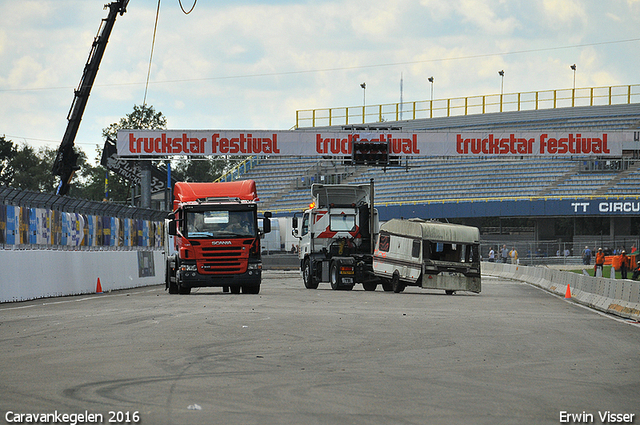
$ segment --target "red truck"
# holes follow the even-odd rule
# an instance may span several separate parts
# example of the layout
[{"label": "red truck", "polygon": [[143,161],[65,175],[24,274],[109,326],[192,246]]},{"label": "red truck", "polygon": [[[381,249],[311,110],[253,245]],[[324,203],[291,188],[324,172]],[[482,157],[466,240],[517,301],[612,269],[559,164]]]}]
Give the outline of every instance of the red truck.
[{"label": "red truck", "polygon": [[251,180],[230,182],[204,183],[179,182],[175,184],[173,209],[166,223],[167,233],[165,240],[166,273],[165,284],[170,294],[189,294],[193,287],[222,287],[224,292],[256,294],[260,292],[262,266],[260,240],[262,235],[271,231],[270,212],[264,212],[263,229],[258,228],[257,194],[255,182]]}]

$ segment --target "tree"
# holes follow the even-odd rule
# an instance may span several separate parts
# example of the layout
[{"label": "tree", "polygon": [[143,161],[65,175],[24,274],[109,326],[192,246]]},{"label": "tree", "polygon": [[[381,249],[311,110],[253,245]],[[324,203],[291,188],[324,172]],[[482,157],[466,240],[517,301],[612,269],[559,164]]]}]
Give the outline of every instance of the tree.
[{"label": "tree", "polygon": [[11,167],[11,162],[13,158],[16,154],[16,147],[14,146],[12,141],[6,139],[5,136],[0,136],[0,184],[6,185],[10,185],[13,178],[14,173]]},{"label": "tree", "polygon": [[56,185],[56,180],[54,175],[50,172],[57,151],[47,148],[41,148],[37,151],[32,147],[26,144],[24,144],[15,150],[15,153],[10,160],[8,167],[11,178],[7,184],[12,187],[27,190],[47,192],[55,191]]},{"label": "tree", "polygon": [[[110,124],[108,127],[102,130],[102,134],[105,139],[116,140],[117,136],[117,131],[123,129],[166,129],[167,119],[161,112],[156,112],[153,106],[143,105],[133,105],[133,112],[120,119],[119,122]],[[87,195],[94,199],[98,198],[103,199],[105,195],[105,184],[106,170],[103,166],[93,167],[87,171],[90,176],[90,182],[87,188]],[[126,201],[130,193],[131,183],[124,178],[110,171],[109,176],[109,198],[115,201]],[[98,148],[99,153],[98,157],[101,157],[102,149]]]},{"label": "tree", "polygon": [[221,157],[217,158],[208,158],[200,160],[184,159],[176,161],[176,163],[172,166],[176,173],[182,175],[184,181],[197,182],[213,182],[223,174],[228,164],[227,158]]},{"label": "tree", "polygon": [[123,129],[166,129],[167,119],[161,112],[156,112],[153,106],[141,105],[134,105],[132,113],[128,114],[117,123],[110,124],[107,128],[103,129],[102,134],[105,139],[109,138],[112,140],[116,140],[118,130]]}]

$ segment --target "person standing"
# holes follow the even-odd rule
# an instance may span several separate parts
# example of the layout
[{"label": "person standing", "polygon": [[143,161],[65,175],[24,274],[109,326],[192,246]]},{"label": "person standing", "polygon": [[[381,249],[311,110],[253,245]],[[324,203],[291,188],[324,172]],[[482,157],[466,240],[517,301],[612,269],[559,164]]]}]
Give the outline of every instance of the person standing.
[{"label": "person standing", "polygon": [[620,265],[621,279],[627,279],[628,263],[628,258],[625,250],[622,250],[620,256]]},{"label": "person standing", "polygon": [[515,247],[514,246],[510,252],[509,251],[509,255],[511,258],[511,263],[515,265],[516,264],[518,263],[518,253]]},{"label": "person standing", "polygon": [[493,247],[490,247],[489,254],[489,262],[495,262],[495,250],[494,252]]},{"label": "person standing", "polygon": [[506,247],[506,245],[503,245],[501,253],[502,261],[504,264],[508,263],[509,253],[509,252]]},{"label": "person standing", "polygon": [[595,276],[598,277],[602,277],[603,275],[603,268],[605,260],[605,255],[602,249],[603,248],[599,248],[595,259]]},{"label": "person standing", "polygon": [[586,265],[590,265],[591,257],[591,251],[588,246],[585,246],[585,248],[582,253],[583,264]]}]

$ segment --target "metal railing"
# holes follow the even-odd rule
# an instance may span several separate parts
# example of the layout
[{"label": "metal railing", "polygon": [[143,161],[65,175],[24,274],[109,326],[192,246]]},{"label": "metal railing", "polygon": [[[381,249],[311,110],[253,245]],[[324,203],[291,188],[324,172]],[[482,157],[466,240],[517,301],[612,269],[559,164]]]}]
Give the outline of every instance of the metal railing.
[{"label": "metal railing", "polygon": [[432,100],[345,107],[296,110],[296,128],[309,128],[321,126],[346,125],[393,121],[422,119],[502,112],[604,105],[640,103],[640,84],[630,85],[550,90],[514,93],[483,95]]},{"label": "metal railing", "polygon": [[260,162],[259,157],[249,157],[240,163],[236,165],[228,171],[223,174],[217,179],[213,182],[227,182],[232,181],[238,178],[243,174],[247,172]]},{"label": "metal railing", "polygon": [[132,207],[108,202],[100,202],[23,190],[0,186],[0,249],[41,249],[64,250],[157,250],[163,247],[163,229],[166,212]]}]

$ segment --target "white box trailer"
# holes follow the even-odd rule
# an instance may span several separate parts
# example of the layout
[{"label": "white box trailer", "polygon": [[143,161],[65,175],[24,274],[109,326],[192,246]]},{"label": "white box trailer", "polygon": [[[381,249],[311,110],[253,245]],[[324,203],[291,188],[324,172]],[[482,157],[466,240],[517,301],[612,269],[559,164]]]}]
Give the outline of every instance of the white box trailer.
[{"label": "white box trailer", "polygon": [[481,292],[481,279],[479,247],[479,230],[474,227],[414,219],[405,220],[393,219],[381,225],[373,257],[373,266],[374,274],[390,284],[396,293],[401,292],[408,286],[418,286],[424,289],[442,289],[449,295],[459,291],[468,291],[477,293]]}]

